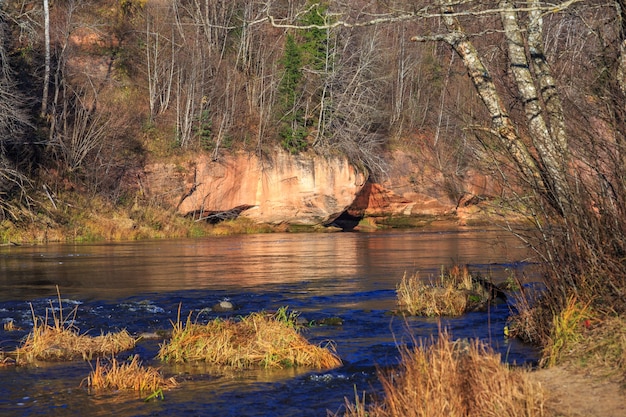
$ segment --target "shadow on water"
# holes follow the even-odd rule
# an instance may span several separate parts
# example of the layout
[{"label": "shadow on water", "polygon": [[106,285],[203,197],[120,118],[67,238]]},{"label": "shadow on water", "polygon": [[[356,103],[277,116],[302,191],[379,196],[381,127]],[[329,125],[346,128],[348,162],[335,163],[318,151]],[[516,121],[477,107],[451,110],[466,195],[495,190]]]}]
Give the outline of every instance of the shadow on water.
[{"label": "shadow on water", "polygon": [[[125,328],[133,334],[170,329],[181,305],[183,318],[193,311],[198,321],[209,321],[217,316],[240,315],[287,306],[309,322],[336,316],[344,322],[339,326],[316,326],[305,329],[304,336],[314,343],[333,342],[344,364],[341,368],[322,372],[300,370],[216,372],[205,365],[165,366],[154,360],[160,340],[142,340],[135,349],[120,356],[139,354],[144,363],[160,367],[166,375],[176,375],[181,387],[165,393],[165,401],[142,402],[135,394],[92,395],[79,385],[89,372],[90,363],[43,364],[37,367],[0,368],[0,414],[10,416],[46,415],[189,416],[318,416],[341,409],[345,396],[353,400],[355,389],[375,394],[380,389],[375,369],[395,365],[398,360],[398,345],[437,334],[440,324],[450,329],[454,337],[487,339],[507,362],[528,363],[537,359],[534,349],[503,338],[503,328],[510,310],[506,305],[495,305],[489,311],[446,320],[395,317],[387,313],[395,307],[395,287],[404,273],[419,272],[422,277],[436,276],[441,267],[455,263],[465,264],[498,280],[530,270],[527,255],[516,240],[493,231],[426,231],[361,234],[302,235],[280,234],[185,240],[79,245],[53,245],[37,247],[2,248],[0,252],[0,321],[13,320],[22,332],[0,331],[0,350],[12,351],[32,327],[31,301],[36,313],[43,315],[51,300],[55,301],[57,284],[68,308],[78,307],[77,327],[92,334]],[[227,297],[239,308],[231,313],[208,312],[206,308]]]}]

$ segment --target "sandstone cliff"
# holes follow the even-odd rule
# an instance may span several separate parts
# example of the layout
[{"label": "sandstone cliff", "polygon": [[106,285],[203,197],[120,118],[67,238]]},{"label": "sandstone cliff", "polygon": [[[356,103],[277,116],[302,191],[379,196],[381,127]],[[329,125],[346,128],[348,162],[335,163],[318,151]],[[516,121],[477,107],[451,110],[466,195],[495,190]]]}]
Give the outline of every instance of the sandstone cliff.
[{"label": "sandstone cliff", "polygon": [[327,224],[343,213],[351,204],[366,182],[366,176],[358,171],[343,157],[326,158],[315,155],[293,155],[278,150],[270,159],[262,159],[255,155],[237,154],[214,161],[207,155],[199,155],[184,164],[156,164],[146,166],[144,184],[151,196],[160,195],[167,204],[176,208],[181,214],[207,217],[225,215],[232,211],[259,222],[274,224],[284,223],[307,225]]},{"label": "sandstone cliff", "polygon": [[432,170],[402,152],[391,153],[388,177],[378,183],[371,182],[345,158],[337,156],[329,158],[311,154],[293,155],[277,150],[271,158],[263,159],[251,154],[229,155],[215,162],[207,155],[198,155],[181,163],[153,164],[146,166],[142,181],[146,193],[152,198],[158,198],[166,205],[177,209],[179,213],[209,220],[240,216],[248,217],[259,223],[309,225],[328,225],[340,217],[348,216],[352,219],[373,218],[375,223],[381,219],[407,217],[455,215],[462,214],[479,199],[496,191],[489,178],[469,173],[456,194],[444,192],[442,174]]}]

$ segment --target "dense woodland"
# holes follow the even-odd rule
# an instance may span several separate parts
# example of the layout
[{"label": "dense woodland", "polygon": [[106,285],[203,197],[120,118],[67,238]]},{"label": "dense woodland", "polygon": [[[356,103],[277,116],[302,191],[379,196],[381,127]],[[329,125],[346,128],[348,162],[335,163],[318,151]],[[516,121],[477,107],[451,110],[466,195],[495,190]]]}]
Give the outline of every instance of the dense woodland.
[{"label": "dense woodland", "polygon": [[396,1],[82,0],[30,2],[17,0],[1,2],[0,142],[1,210],[5,220],[16,222],[32,219],[46,201],[68,190],[122,204],[133,194],[133,179],[147,159],[165,158],[179,152],[209,152],[215,160],[232,151],[253,152],[270,158],[277,146],[294,153],[343,154],[374,179],[386,176],[386,151],[398,147],[414,153],[445,174],[447,193],[455,194],[468,166],[497,176],[505,187],[501,198],[509,207],[523,211],[534,226],[532,232],[520,233],[547,265],[546,274],[556,305],[565,304],[571,293],[624,309],[626,281],[626,133],[625,4],[622,0],[515,1],[478,1],[466,0]]},{"label": "dense woodland", "polygon": [[[29,179],[46,178],[46,186],[55,187],[60,180],[80,184],[90,191],[119,199],[124,178],[152,151],[186,150],[211,152],[216,159],[226,152],[239,149],[270,155],[276,145],[293,152],[342,153],[374,176],[385,175],[384,150],[397,145],[427,156],[449,179],[450,193],[467,166],[487,161],[488,169],[497,169],[490,159],[493,110],[481,103],[463,60],[447,36],[455,30],[443,18],[437,2],[410,2],[216,1],[93,1],[51,1],[46,15],[46,2],[4,2],[3,7],[2,79],[4,192],[9,197]],[[518,3],[517,8],[535,7],[543,21],[539,38],[560,102],[562,138],[546,143],[578,140],[587,147],[590,138],[614,139],[619,127],[620,90],[617,76],[621,41],[621,9],[617,2],[570,1],[560,9],[544,2]],[[498,100],[522,141],[533,134],[525,119],[527,97],[523,97],[503,32],[500,9],[514,6],[508,2],[450,2],[455,21],[477,50]],[[530,25],[533,12],[520,12],[518,25]],[[520,27],[521,38],[532,38],[528,27]],[[532,45],[520,45],[533,60]],[[545,116],[547,128],[557,124]],[[528,157],[517,153],[518,163]]]}]

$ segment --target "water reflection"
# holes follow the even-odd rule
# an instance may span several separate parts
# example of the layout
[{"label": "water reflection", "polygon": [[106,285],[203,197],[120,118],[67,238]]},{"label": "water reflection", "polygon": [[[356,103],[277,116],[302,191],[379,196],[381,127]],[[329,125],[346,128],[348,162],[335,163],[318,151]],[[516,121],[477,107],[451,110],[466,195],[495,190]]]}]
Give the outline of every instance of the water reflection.
[{"label": "water reflection", "polygon": [[452,232],[412,231],[381,233],[294,234],[278,234],[138,242],[8,247],[0,249],[0,283],[4,289],[1,298],[6,299],[25,298],[53,293],[57,285],[65,292],[103,298],[124,296],[140,292],[219,288],[252,288],[270,284],[301,283],[327,279],[345,284],[344,290],[365,290],[394,286],[404,274],[418,271],[424,276],[436,274],[440,267],[454,264],[476,264],[490,269],[498,280],[515,263],[525,259],[526,252],[515,238],[496,231],[458,231]]}]

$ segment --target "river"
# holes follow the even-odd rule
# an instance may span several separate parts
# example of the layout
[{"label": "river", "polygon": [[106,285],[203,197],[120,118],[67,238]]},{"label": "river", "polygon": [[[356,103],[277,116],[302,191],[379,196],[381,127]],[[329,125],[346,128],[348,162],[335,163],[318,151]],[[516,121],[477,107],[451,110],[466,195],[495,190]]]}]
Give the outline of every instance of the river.
[{"label": "river", "polygon": [[[267,234],[189,239],[107,243],[34,245],[0,247],[0,322],[13,320],[23,331],[0,331],[0,350],[11,352],[32,328],[32,309],[40,316],[57,297],[57,286],[67,309],[77,307],[76,326],[90,334],[126,329],[133,334],[169,329],[181,305],[183,318],[227,298],[238,307],[234,313],[203,313],[198,320],[209,320],[217,316],[240,315],[287,306],[309,320],[338,317],[344,321],[342,326],[313,327],[304,331],[305,338],[314,343],[332,341],[345,365],[326,373],[295,369],[276,371],[259,370],[215,373],[200,365],[166,366],[155,360],[159,341],[141,341],[133,351],[120,354],[121,359],[138,353],[145,364],[159,367],[166,376],[174,375],[181,382],[178,388],[165,392],[165,399],[143,402],[136,394],[120,393],[93,395],[80,385],[94,364],[81,361],[0,368],[0,413],[4,416],[259,416],[325,416],[328,411],[340,411],[346,397],[354,400],[355,391],[375,396],[380,388],[376,374],[378,368],[395,365],[398,359],[398,344],[438,334],[439,320],[420,318],[403,319],[389,314],[395,307],[395,289],[404,274],[418,273],[425,279],[438,276],[441,267],[462,264],[499,282],[516,272],[520,277],[532,264],[527,251],[517,239],[501,231],[468,229],[452,230],[421,230],[362,233],[305,234]],[[508,362],[533,363],[538,355],[533,348],[503,338],[503,330],[509,311],[508,305],[496,305],[487,312],[470,313],[462,317],[441,321],[454,336],[486,339]]]}]

